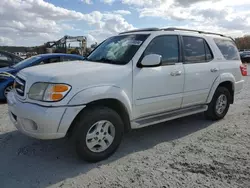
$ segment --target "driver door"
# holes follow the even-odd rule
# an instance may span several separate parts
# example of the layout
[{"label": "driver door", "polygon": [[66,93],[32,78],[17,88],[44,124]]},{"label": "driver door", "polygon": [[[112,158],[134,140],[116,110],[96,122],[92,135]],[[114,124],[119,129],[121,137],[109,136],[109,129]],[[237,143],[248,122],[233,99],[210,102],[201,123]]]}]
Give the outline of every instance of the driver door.
[{"label": "driver door", "polygon": [[144,67],[140,68],[136,67],[133,73],[134,80],[133,89],[133,94],[135,114],[135,119],[137,118],[171,110],[178,109],[181,107],[183,97],[184,81],[184,70],[183,65],[180,61],[180,50],[179,37],[176,35],[161,35],[163,36],[158,36],[151,41],[140,59],[140,60],[147,55],[152,54],[157,54],[162,56],[162,65],[157,67]]}]

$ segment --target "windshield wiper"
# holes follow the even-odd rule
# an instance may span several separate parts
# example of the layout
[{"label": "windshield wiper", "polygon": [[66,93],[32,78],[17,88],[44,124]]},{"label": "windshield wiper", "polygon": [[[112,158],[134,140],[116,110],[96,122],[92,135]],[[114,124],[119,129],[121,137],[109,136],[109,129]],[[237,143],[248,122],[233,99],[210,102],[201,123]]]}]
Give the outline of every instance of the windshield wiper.
[{"label": "windshield wiper", "polygon": [[95,60],[90,59],[86,57],[86,58],[83,60],[88,61],[94,62]]},{"label": "windshield wiper", "polygon": [[102,58],[98,60],[94,60],[97,62],[108,63],[121,65],[119,64],[125,64],[125,63],[120,61],[108,59],[109,58]]}]

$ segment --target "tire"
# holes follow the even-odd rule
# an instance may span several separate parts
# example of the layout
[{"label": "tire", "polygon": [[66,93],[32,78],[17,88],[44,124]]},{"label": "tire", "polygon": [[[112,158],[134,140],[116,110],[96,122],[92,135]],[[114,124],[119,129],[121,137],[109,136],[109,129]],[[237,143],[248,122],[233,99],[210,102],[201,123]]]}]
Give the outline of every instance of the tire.
[{"label": "tire", "polygon": [[[231,97],[232,97],[228,89],[224,87],[218,87],[215,92],[211,102],[209,103],[208,108],[208,109],[205,113],[205,117],[210,120],[219,120],[224,118],[228,111],[229,110],[230,102]],[[226,96],[226,101],[225,105],[221,105],[224,106],[220,110],[216,108],[217,102],[222,95],[224,99]]]},{"label": "tire", "polygon": [[[105,159],[112,155],[117,149],[121,143],[124,132],[124,124],[121,118],[118,113],[111,109],[106,107],[96,106],[89,109],[84,110],[80,115],[75,125],[76,126],[73,133],[74,142],[76,147],[76,152],[79,157],[84,160],[88,162],[97,162]],[[102,145],[106,145],[102,143],[110,144],[104,151],[101,150],[106,147],[101,147],[97,144],[92,148],[87,145],[89,144],[98,142],[101,140]],[[101,126],[111,125],[107,132],[105,129],[104,132],[100,132],[104,130],[97,131],[97,127],[103,123],[105,120],[105,123]],[[106,137],[108,134],[110,139],[111,133],[116,133],[113,135],[113,139],[111,143],[106,139],[105,141],[105,131],[106,131]],[[87,140],[87,135],[96,135],[95,138]],[[100,134],[97,135],[96,131]],[[96,151],[99,149],[101,151]],[[99,122],[99,124],[95,123]],[[111,131],[112,128],[112,132]]]},{"label": "tire", "polygon": [[8,100],[7,99],[7,96],[5,92],[7,91],[5,90],[12,88],[13,90],[13,83],[12,83],[8,85],[4,88],[3,93],[4,98],[5,96],[4,101]]}]

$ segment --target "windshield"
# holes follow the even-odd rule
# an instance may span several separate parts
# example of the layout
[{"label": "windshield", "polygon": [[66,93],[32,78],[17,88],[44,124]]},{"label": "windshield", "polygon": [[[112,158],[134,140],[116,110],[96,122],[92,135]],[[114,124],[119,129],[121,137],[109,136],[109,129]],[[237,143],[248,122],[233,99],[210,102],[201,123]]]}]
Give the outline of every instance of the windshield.
[{"label": "windshield", "polygon": [[132,34],[128,35],[124,35],[116,36],[110,38],[106,40],[91,53],[85,60],[92,61],[105,63],[118,64],[123,65],[128,63],[132,58],[135,54],[141,45],[147,38],[150,35],[140,34]]},{"label": "windshield", "polygon": [[28,66],[37,60],[41,58],[42,57],[36,56],[32,56],[34,57],[31,57],[22,61],[21,61],[18,63],[12,66],[11,67],[15,68],[20,69],[24,68]]}]

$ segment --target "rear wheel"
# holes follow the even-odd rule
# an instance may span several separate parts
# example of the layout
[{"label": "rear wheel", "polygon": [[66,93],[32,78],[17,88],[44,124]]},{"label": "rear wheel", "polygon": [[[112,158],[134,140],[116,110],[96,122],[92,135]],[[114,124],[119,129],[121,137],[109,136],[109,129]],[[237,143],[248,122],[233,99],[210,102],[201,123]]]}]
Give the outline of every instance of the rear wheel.
[{"label": "rear wheel", "polygon": [[76,122],[76,127],[74,131],[74,135],[73,135],[75,139],[76,151],[79,157],[84,160],[90,162],[95,162],[103,160],[107,158],[115,152],[121,142],[124,130],[124,126],[122,121],[119,115],[113,110],[109,108],[105,107],[93,107],[95,108],[88,109],[84,111]]},{"label": "rear wheel", "polygon": [[230,104],[230,100],[232,96],[231,95],[228,89],[224,87],[218,87],[217,90],[216,90],[212,100],[208,106],[208,110],[205,113],[206,118],[208,119],[215,120],[219,120],[223,118],[224,118],[228,111]]}]

